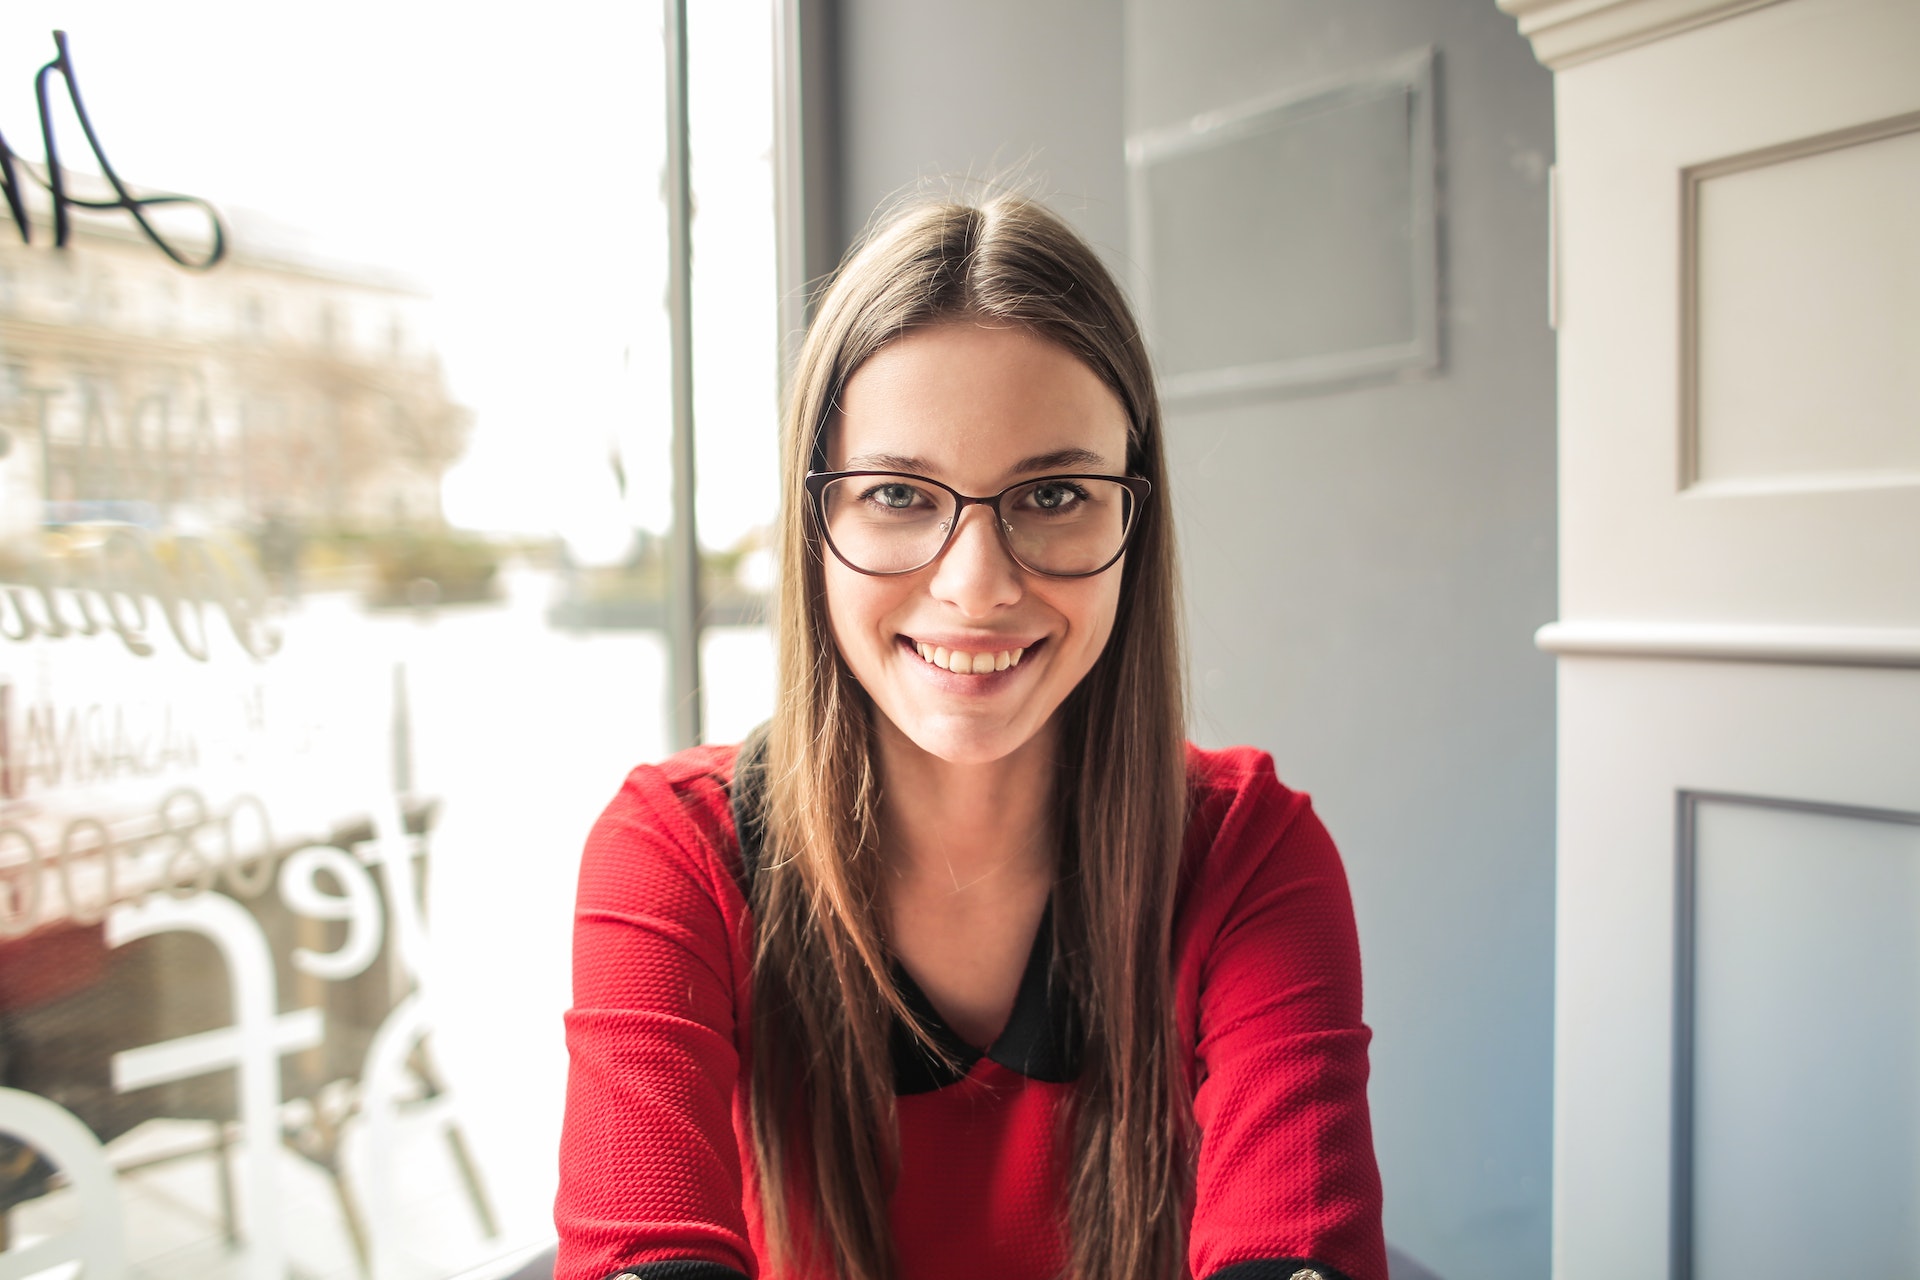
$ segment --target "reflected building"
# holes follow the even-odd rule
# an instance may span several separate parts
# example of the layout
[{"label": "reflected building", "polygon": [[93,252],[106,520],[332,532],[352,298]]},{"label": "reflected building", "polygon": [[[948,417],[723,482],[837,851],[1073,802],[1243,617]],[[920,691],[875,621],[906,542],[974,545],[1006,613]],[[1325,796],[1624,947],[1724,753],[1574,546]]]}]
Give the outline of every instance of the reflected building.
[{"label": "reflected building", "polygon": [[440,526],[440,478],[463,449],[472,415],[450,397],[431,327],[430,298],[405,279],[302,254],[266,223],[240,218],[227,259],[208,273],[184,272],[129,226],[76,220],[71,248],[54,249],[49,230],[37,226],[33,244],[0,240],[0,542],[43,525],[104,518],[156,526],[258,528],[272,519],[312,530]]},{"label": "reflected building", "polygon": [[[0,241],[0,1094],[0,1255],[28,1244],[80,1251],[90,1275],[158,1277],[186,1272],[142,1269],[165,1238],[202,1248],[201,1274],[256,1277],[332,1273],[395,1276],[386,1165],[394,1133],[427,1132],[445,1158],[406,1172],[461,1208],[442,1248],[490,1249],[501,1233],[486,1181],[451,1106],[418,997],[426,944],[424,880],[439,803],[411,792],[403,672],[352,652],[355,621],[287,655],[230,530],[253,532],[269,574],[290,576],[302,533],[438,532],[441,476],[462,451],[472,415],[451,400],[431,329],[430,298],[406,281],[305,256],[265,225],[239,221],[235,249],[211,272],[184,271],[129,226],[82,223],[64,250],[44,228]],[[218,1189],[154,1218],[134,1177]],[[380,1160],[350,1161],[345,1136],[362,1131]]]}]

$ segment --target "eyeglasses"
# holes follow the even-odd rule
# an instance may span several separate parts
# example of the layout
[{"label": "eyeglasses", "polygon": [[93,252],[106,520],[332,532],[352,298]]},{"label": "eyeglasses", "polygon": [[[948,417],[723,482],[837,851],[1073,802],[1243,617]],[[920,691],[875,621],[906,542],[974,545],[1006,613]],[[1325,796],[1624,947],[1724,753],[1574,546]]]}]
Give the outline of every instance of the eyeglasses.
[{"label": "eyeglasses", "polygon": [[1120,558],[1138,522],[1137,517],[1152,488],[1143,478],[1079,474],[1052,475],[1020,482],[986,498],[966,495],[937,480],[909,473],[862,470],[808,473],[805,483],[820,527],[833,554],[851,570],[876,576],[910,573],[932,564],[949,545],[965,507],[979,504],[992,509],[1000,539],[1014,562],[1027,571],[1054,577],[1083,577],[1103,572]]}]

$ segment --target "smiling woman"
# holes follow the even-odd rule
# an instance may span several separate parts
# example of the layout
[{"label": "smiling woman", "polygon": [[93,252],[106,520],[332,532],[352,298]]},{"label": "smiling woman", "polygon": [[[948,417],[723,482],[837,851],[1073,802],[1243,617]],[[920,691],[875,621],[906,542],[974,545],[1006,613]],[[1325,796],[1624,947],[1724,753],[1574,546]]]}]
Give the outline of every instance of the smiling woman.
[{"label": "smiling woman", "polygon": [[729,1276],[1173,1278],[1385,1280],[1354,924],[1339,858],[1303,796],[1280,786],[1264,753],[1193,749],[1184,739],[1173,551],[1157,401],[1143,342],[1118,290],[1089,248],[1040,206],[1007,199],[910,209],[853,253],[826,295],[801,355],[787,417],[778,630],[781,698],[773,721],[739,748],[703,748],[634,772],[589,839],[577,910],[571,1080],[559,1202],[560,1280]]},{"label": "smiling woman", "polygon": [[[1044,777],[1055,754],[1056,710],[1092,667],[1112,631],[1122,574],[1078,570],[1060,577],[1022,567],[1016,547],[1027,546],[1029,559],[1107,567],[1122,553],[1125,532],[1119,496],[1107,496],[1104,513],[1077,514],[1095,503],[1085,483],[1126,491],[1121,480],[1034,476],[1056,457],[1074,457],[1083,466],[1117,474],[1127,465],[1127,414],[1118,397],[1077,357],[1024,329],[962,319],[923,328],[880,349],[848,379],[825,435],[828,460],[843,477],[821,491],[821,524],[836,554],[823,565],[828,617],[838,652],[877,710],[884,753],[913,749],[955,764],[993,768],[974,785],[1004,797],[1009,776]],[[861,476],[855,468],[887,456],[976,490],[1002,490],[997,498],[969,507],[936,481],[911,475]],[[1101,539],[1095,555],[1075,552],[1087,538]]]}]

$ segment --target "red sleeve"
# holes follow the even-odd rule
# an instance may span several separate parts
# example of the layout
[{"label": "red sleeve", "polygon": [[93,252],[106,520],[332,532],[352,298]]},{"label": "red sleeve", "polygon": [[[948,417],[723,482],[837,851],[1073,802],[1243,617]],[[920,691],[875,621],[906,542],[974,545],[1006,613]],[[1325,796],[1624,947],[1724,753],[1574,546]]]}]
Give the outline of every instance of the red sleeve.
[{"label": "red sleeve", "polygon": [[1190,976],[1196,1056],[1195,1114],[1201,1133],[1189,1261],[1194,1277],[1284,1277],[1309,1264],[1352,1280],[1387,1280],[1380,1191],[1366,1097],[1370,1032],[1362,1021],[1359,947],[1347,883],[1337,852],[1306,798],[1280,786],[1264,753],[1239,752],[1208,758],[1225,774],[1196,789],[1196,821],[1213,830],[1190,892],[1182,976]]},{"label": "red sleeve", "polygon": [[742,1172],[732,1113],[742,1045],[735,1028],[745,1007],[744,904],[733,881],[725,793],[717,777],[636,769],[588,837],[580,873],[573,951],[574,1003],[565,1018],[570,1067],[555,1218],[560,1238],[556,1280],[595,1280],[654,1261],[683,1260],[717,1264],[751,1277],[756,1271],[742,1205]]}]

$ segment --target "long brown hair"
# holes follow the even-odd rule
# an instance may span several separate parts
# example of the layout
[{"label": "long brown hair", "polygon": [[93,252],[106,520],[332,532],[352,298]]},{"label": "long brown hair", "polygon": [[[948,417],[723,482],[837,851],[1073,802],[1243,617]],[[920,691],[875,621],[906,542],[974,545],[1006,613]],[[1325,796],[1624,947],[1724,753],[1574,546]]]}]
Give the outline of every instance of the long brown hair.
[{"label": "long brown hair", "polygon": [[[911,207],[858,245],[827,290],[798,358],[783,427],[783,511],[776,621],[780,694],[768,741],[765,860],[755,877],[751,1113],[764,1225],[779,1268],[821,1249],[844,1280],[896,1280],[887,1204],[899,1153],[888,1029],[894,1016],[917,1026],[900,1001],[883,938],[876,765],[869,703],[838,656],[825,612],[821,552],[803,484],[842,385],[881,346],[914,328],[966,317],[1019,326],[1076,354],[1112,388],[1129,415],[1128,467],[1153,487],[1125,559],[1115,626],[1104,652],[1064,705],[1055,801],[1061,844],[1053,903],[1055,981],[1065,982],[1085,1037],[1075,1103],[1061,1140],[1068,1181],[1064,1210],[1073,1280],[1165,1280],[1182,1274],[1191,1106],[1174,1027],[1169,941],[1185,812],[1184,716],[1174,560],[1158,403],[1142,338],[1118,287],[1088,246],[1045,208],[1018,196],[1000,196],[976,206],[942,202]],[[794,1197],[811,1206],[813,1227],[801,1240]]]}]

